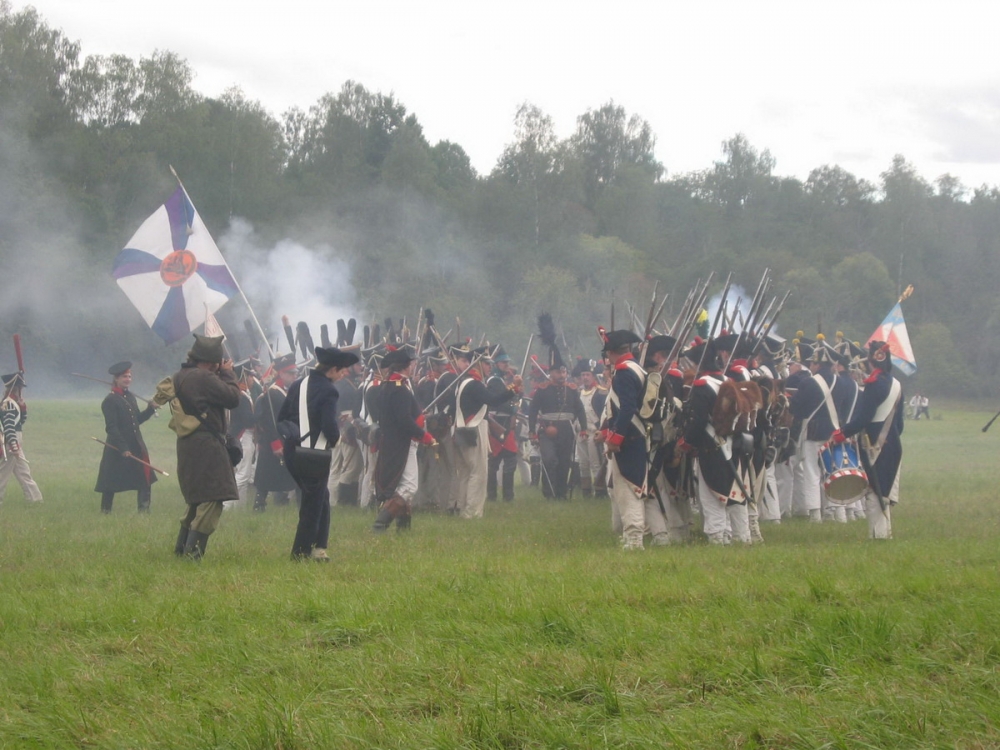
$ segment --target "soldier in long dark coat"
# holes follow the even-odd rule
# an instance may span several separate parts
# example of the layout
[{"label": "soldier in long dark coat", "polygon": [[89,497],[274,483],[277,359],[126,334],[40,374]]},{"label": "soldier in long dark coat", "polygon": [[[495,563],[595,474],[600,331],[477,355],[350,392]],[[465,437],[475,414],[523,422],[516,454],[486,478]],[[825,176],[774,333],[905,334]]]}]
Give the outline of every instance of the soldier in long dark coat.
[{"label": "soldier in long dark coat", "polygon": [[419,478],[417,458],[417,444],[435,445],[434,437],[424,429],[424,419],[413,393],[410,378],[413,362],[412,356],[404,347],[386,354],[381,365],[390,372],[379,391],[379,447],[374,479],[377,500],[380,504],[379,512],[373,527],[374,532],[384,532],[395,519],[398,530],[409,528],[412,511],[412,500],[418,488]]},{"label": "soldier in long dark coat", "polygon": [[101,493],[101,511],[106,514],[111,513],[114,495],[120,492],[137,491],[138,512],[150,512],[151,484],[157,480],[151,468],[133,459],[132,456],[148,463],[150,457],[138,426],[155,414],[156,408],[151,402],[144,411],[139,409],[136,397],[129,390],[132,381],[131,362],[125,361],[114,364],[108,371],[113,377],[114,386],[102,403],[107,438],[99,470],[95,491]]},{"label": "soldier in long dark coat", "polygon": [[238,497],[235,475],[225,443],[226,423],[226,410],[235,408],[239,404],[240,392],[230,360],[223,358],[222,337],[206,337],[195,334],[196,342],[188,354],[188,360],[172,378],[175,394],[186,414],[198,416],[202,423],[198,429],[177,439],[177,466],[178,482],[188,508],[183,518],[175,552],[200,560],[204,554],[208,538],[216,529],[226,501],[236,501]]},{"label": "soldier in long dark coat", "polygon": [[901,384],[892,374],[892,362],[888,344],[873,340],[870,344],[869,364],[873,373],[866,379],[853,418],[830,438],[835,444],[855,435],[860,435],[859,454],[868,478],[869,486],[864,495],[864,506],[869,525],[869,537],[876,539],[888,539],[892,537],[890,506],[899,503],[899,470],[902,453],[901,436],[904,426],[903,394]]},{"label": "soldier in long dark coat", "polygon": [[254,476],[255,496],[253,511],[265,511],[269,492],[278,493],[278,505],[287,505],[289,501],[288,493],[296,489],[296,484],[284,463],[282,438],[277,427],[278,417],[287,395],[287,389],[296,380],[297,372],[294,354],[288,354],[277,358],[273,364],[275,372],[275,381],[257,400],[254,406],[255,434],[257,445],[257,462]]}]

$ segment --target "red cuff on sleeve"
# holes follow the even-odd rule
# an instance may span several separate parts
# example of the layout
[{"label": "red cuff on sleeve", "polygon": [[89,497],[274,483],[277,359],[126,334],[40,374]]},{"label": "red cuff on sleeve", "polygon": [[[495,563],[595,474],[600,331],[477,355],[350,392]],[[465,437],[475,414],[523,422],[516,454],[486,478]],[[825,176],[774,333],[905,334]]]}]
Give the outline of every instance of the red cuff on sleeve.
[{"label": "red cuff on sleeve", "polygon": [[270,446],[272,451],[275,452],[283,450],[283,442],[279,439],[271,442]]},{"label": "red cuff on sleeve", "polygon": [[435,439],[431,433],[425,432],[420,442],[424,445],[430,445],[434,443]]},{"label": "red cuff on sleeve", "polygon": [[612,432],[608,432],[606,439],[606,442],[611,445],[620,447],[624,440],[624,435],[619,434]]},{"label": "red cuff on sleeve", "polygon": [[425,425],[425,415],[421,413],[416,419],[416,423],[422,430]]}]

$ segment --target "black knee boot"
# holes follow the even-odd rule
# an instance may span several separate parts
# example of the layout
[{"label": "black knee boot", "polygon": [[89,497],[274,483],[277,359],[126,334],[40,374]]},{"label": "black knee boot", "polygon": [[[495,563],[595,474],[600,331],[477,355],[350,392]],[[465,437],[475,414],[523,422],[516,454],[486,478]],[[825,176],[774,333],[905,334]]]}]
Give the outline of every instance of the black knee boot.
[{"label": "black knee boot", "polygon": [[266,508],[267,496],[268,492],[258,489],[255,494],[255,498],[253,506],[253,510],[257,512],[263,512]]},{"label": "black knee boot", "polygon": [[104,492],[101,496],[101,512],[105,514],[111,514],[112,509],[114,493],[108,492]]},{"label": "black knee boot", "polygon": [[359,482],[351,483],[339,483],[337,493],[338,505],[344,505],[357,506],[359,503]]},{"label": "black knee boot", "polygon": [[137,505],[139,513],[150,513],[151,495],[151,487],[147,487],[137,491]]},{"label": "black knee boot", "polygon": [[188,527],[183,523],[181,523],[179,533],[175,544],[175,548],[174,552],[176,556],[183,556],[185,552],[185,545],[189,531]]},{"label": "black knee boot", "polygon": [[196,561],[200,561],[204,556],[207,545],[208,535],[197,531],[189,530],[184,550],[185,555]]}]

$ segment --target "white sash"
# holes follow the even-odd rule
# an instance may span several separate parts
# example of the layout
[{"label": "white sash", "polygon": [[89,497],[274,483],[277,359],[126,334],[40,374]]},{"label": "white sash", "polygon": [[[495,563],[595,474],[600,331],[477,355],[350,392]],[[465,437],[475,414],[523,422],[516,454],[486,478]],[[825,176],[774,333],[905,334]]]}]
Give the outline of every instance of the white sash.
[{"label": "white sash", "polygon": [[[311,375],[307,375],[301,384],[299,394],[299,420],[300,434],[303,440],[310,432],[310,426],[308,414],[307,403],[308,384]],[[328,447],[326,436],[320,430],[320,434],[315,443],[308,446],[322,450]]]}]

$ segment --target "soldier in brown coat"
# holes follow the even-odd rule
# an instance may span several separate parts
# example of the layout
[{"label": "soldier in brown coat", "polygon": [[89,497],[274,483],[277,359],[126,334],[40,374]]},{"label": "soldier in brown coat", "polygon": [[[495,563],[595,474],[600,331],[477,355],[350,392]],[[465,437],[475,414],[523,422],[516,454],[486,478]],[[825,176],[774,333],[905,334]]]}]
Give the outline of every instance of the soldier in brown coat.
[{"label": "soldier in brown coat", "polygon": [[240,401],[240,393],[231,361],[223,358],[222,337],[206,337],[195,334],[196,342],[188,354],[188,359],[173,376],[174,391],[185,413],[200,418],[202,425],[189,434],[177,439],[177,471],[180,488],[188,508],[182,520],[175,552],[199,559],[203,556],[209,535],[215,531],[225,502],[239,499],[234,472],[225,444],[226,410],[236,408]]}]

